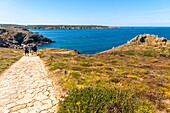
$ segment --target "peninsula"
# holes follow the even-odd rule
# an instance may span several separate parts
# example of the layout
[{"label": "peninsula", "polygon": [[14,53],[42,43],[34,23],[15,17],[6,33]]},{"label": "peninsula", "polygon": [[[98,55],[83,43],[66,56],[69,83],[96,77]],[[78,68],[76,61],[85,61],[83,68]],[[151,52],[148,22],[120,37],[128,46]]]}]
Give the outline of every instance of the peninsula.
[{"label": "peninsula", "polygon": [[22,29],[9,27],[0,27],[0,47],[16,48],[20,48],[22,44],[26,44],[35,43],[33,44],[41,45],[45,43],[51,43],[54,42],[50,39],[41,35],[41,34],[30,32],[30,31],[26,29]]},{"label": "peninsula", "polygon": [[23,25],[9,24],[0,24],[1,27],[12,27],[16,28],[29,29],[49,29],[51,30],[56,29],[61,30],[59,29],[64,30],[72,30],[77,29],[75,30],[82,29],[117,29],[120,27],[116,26],[109,26],[95,25]]}]

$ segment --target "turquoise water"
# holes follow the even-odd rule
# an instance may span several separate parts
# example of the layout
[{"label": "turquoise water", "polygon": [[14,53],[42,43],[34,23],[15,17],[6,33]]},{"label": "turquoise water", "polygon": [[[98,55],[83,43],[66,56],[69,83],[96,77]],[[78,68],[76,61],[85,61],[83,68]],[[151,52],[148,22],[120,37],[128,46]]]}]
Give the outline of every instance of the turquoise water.
[{"label": "turquoise water", "polygon": [[37,32],[51,39],[56,41],[55,43],[45,44],[38,47],[41,48],[64,48],[77,50],[81,53],[84,54],[93,54],[106,50],[113,48],[111,47],[116,47],[121,45],[125,43],[127,43],[127,41],[135,37],[136,35],[141,34],[147,33],[152,34],[159,35],[159,37],[164,37],[168,39],[170,39],[170,27],[121,27],[120,29],[116,29],[100,30],[30,30],[33,32]]}]

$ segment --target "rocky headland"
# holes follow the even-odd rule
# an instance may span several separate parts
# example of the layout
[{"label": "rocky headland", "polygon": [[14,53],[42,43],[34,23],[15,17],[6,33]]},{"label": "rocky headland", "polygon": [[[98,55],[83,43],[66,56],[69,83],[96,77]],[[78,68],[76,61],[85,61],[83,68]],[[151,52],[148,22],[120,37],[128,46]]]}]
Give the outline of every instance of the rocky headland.
[{"label": "rocky headland", "polygon": [[50,39],[45,37],[40,34],[31,32],[30,31],[26,29],[14,28],[8,27],[10,28],[4,27],[0,27],[0,47],[5,47],[16,48],[20,48],[22,44],[28,44],[33,43],[39,45],[41,45],[45,43],[51,43],[54,42]]},{"label": "rocky headland", "polygon": [[[145,49],[147,48],[151,48],[157,51],[163,51],[160,49],[164,48],[170,48],[170,40],[168,40],[164,37],[160,37],[156,35],[152,34],[140,34],[133,38],[125,44],[122,45],[115,48],[112,48],[112,49],[101,52],[98,54],[106,54],[106,53],[110,54],[115,52],[116,51],[127,51],[131,50],[135,51],[136,50],[140,50],[140,51]],[[168,53],[168,49],[167,50]]]},{"label": "rocky headland", "polygon": [[166,38],[162,37],[158,37],[157,35],[149,34],[142,34],[140,35],[139,35],[129,41],[128,40],[128,44],[133,44],[134,43],[138,44],[142,44],[142,43],[147,45],[154,46],[166,46],[167,45],[167,41],[168,41]]}]

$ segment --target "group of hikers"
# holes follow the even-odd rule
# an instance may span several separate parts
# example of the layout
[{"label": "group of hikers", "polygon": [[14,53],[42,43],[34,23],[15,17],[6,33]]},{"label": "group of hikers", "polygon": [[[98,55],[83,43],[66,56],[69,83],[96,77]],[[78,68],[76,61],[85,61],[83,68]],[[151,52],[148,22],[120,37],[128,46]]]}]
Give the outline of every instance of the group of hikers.
[{"label": "group of hikers", "polygon": [[36,54],[37,54],[37,46],[34,44],[26,44],[28,45],[23,45],[23,49],[24,49],[25,56],[29,56],[29,53],[33,55]]}]

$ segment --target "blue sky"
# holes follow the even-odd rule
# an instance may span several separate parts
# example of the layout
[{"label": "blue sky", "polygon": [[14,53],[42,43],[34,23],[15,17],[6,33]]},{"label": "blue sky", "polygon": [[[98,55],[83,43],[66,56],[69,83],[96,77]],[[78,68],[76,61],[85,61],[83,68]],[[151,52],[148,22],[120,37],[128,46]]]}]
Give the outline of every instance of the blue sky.
[{"label": "blue sky", "polygon": [[22,24],[26,25],[31,24],[53,24],[57,25],[59,24],[84,25],[88,24],[89,25],[100,25],[123,26],[170,26],[170,0],[0,0],[0,23],[11,24]]}]

